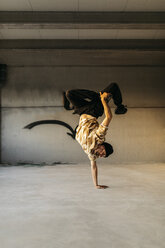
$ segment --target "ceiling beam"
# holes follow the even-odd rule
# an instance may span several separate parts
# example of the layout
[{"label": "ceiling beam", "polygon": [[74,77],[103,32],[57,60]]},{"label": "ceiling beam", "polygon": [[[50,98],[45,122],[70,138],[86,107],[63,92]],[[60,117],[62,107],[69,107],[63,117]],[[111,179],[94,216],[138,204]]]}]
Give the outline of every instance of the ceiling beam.
[{"label": "ceiling beam", "polygon": [[27,29],[44,29],[42,28],[51,29],[111,29],[165,29],[165,12],[55,12],[53,11],[49,12],[13,11],[0,11],[0,28],[3,29]]},{"label": "ceiling beam", "polygon": [[6,64],[10,66],[59,66],[63,67],[66,66],[89,66],[87,67],[96,66],[165,66],[165,51],[134,50],[126,49],[121,50],[115,49],[117,50],[111,49],[76,49],[43,49],[0,49],[0,59],[1,63]]},{"label": "ceiling beam", "polygon": [[2,39],[1,41],[0,39],[0,47],[4,49],[129,49],[129,50],[133,49],[138,50],[136,49],[142,50],[140,49],[147,50],[165,50],[165,41],[164,39],[160,40],[142,39],[116,39],[118,40],[110,39],[89,39],[85,40],[85,39],[81,40],[69,39],[70,40],[63,39],[53,40],[55,39],[46,40],[40,39],[42,40],[33,39],[13,40],[9,39],[9,40]]}]

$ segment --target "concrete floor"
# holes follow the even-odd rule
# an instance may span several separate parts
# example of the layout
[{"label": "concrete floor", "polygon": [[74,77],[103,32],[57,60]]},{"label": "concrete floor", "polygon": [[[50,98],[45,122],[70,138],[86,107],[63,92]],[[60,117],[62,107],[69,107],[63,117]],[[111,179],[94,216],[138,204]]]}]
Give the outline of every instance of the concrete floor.
[{"label": "concrete floor", "polygon": [[86,164],[46,166],[24,166],[0,167],[0,243],[2,248],[91,248],[165,248],[165,164],[111,165],[99,165],[99,173],[100,183],[109,185],[109,188],[105,190],[98,190],[93,187],[90,171],[90,166]]}]

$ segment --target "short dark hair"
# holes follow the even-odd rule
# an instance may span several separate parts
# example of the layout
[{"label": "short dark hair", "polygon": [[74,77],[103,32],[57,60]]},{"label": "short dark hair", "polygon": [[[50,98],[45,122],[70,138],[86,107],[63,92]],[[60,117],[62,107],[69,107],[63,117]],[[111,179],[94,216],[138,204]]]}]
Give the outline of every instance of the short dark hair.
[{"label": "short dark hair", "polygon": [[106,142],[104,142],[100,145],[104,145],[106,152],[106,156],[104,157],[107,157],[113,153],[113,149],[112,145]]}]

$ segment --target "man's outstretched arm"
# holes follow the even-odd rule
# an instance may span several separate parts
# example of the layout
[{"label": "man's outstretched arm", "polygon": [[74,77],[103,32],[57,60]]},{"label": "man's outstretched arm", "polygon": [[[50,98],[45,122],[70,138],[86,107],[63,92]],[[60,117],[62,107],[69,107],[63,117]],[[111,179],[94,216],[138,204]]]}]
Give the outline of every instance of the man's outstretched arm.
[{"label": "man's outstretched arm", "polygon": [[106,100],[107,100],[107,98],[109,95],[109,93],[104,92],[103,95],[100,91],[100,96],[104,109],[105,117],[102,123],[104,126],[108,126],[112,118],[112,113],[110,108]]},{"label": "man's outstretched arm", "polygon": [[108,187],[104,185],[98,185],[97,169],[96,161],[91,161],[91,170],[93,181],[94,184],[97,189],[104,189]]}]

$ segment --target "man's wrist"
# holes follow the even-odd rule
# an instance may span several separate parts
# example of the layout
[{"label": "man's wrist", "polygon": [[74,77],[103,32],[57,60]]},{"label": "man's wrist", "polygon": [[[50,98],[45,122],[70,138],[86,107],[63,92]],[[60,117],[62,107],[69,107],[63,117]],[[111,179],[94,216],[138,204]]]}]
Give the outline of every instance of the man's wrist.
[{"label": "man's wrist", "polygon": [[108,104],[107,99],[103,99],[101,100],[104,106],[105,103],[107,105]]}]

